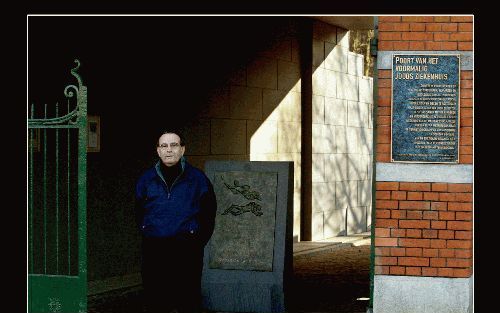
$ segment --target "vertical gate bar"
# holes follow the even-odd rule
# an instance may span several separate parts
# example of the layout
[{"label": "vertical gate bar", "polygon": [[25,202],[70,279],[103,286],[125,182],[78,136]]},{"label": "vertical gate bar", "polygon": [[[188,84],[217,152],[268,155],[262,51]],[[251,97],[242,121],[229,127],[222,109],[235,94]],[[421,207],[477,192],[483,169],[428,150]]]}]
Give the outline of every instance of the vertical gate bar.
[{"label": "vertical gate bar", "polygon": [[[70,201],[70,159],[71,161],[70,154],[70,130],[68,127],[67,132],[67,186],[67,228],[68,256],[68,275],[71,275],[71,240],[70,236],[71,232],[70,221],[70,206],[71,208]],[[70,108],[69,101],[68,99],[67,105],[68,111],[66,112],[70,112]]]},{"label": "vertical gate bar", "polygon": [[86,262],[87,264],[86,227],[87,187],[86,175],[87,169],[87,91],[85,86],[80,86],[80,90],[78,94],[79,118],[79,137],[78,160],[78,240],[78,259],[79,277],[82,282],[82,287],[86,289],[87,275]]},{"label": "vertical gate bar", "polygon": [[[43,212],[44,218],[43,216],[44,230],[44,273],[47,274],[47,232],[46,234],[47,228],[46,212],[47,200],[47,194],[46,196],[47,190],[46,182],[47,176],[47,156],[46,152],[47,140],[47,129],[44,128],[43,131],[44,136],[43,153],[44,153],[43,160]],[[44,106],[44,117],[47,118],[47,103]]]},{"label": "vertical gate bar", "polygon": [[[30,273],[34,272],[34,268],[33,261],[34,257],[33,244],[33,212],[34,208],[33,201],[33,187],[34,189],[33,178],[34,173],[33,166],[34,166],[33,161],[33,154],[34,134],[33,134],[36,129],[30,129],[30,154],[29,159],[30,163],[30,167],[29,198],[29,211],[30,209],[29,216],[30,220],[29,221],[29,235],[30,253],[29,257],[30,267]],[[31,104],[31,118],[34,119],[34,104]]]},{"label": "vertical gate bar", "polygon": [[[59,130],[60,129],[56,128],[55,141],[56,150],[55,170],[56,182],[55,189],[56,195],[55,199],[56,203],[55,202],[56,208],[56,274],[59,274]],[[55,117],[58,117],[58,103],[56,103],[55,108]]]},{"label": "vertical gate bar", "polygon": [[87,205],[87,148],[87,90],[85,86],[82,86],[79,76],[75,75],[78,79],[80,88],[77,94],[78,112],[78,119],[77,117],[78,127],[78,197],[78,276],[80,284],[81,297],[79,303],[80,311],[87,312],[87,299],[85,295],[87,294],[87,244],[86,246],[87,231],[86,227],[87,223],[86,209]]}]

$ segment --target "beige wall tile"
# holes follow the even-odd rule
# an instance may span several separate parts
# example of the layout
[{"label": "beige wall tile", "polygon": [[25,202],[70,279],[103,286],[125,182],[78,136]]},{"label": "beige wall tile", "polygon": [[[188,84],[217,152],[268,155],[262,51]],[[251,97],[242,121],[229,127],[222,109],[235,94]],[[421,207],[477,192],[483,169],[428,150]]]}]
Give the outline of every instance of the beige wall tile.
[{"label": "beige wall tile", "polygon": [[263,89],[263,120],[279,120],[279,108],[280,104],[284,101],[288,93],[287,91],[277,90],[273,90]]},{"label": "beige wall tile", "polygon": [[329,211],[325,212],[325,217],[324,234],[325,238],[329,238],[333,237],[346,235],[346,226],[345,228],[346,220],[346,209],[336,209]]},{"label": "beige wall tile", "polygon": [[347,101],[348,115],[347,124],[348,126],[357,127],[363,127],[362,113],[359,111],[363,110],[361,108],[360,102],[354,101]]},{"label": "beige wall tile", "polygon": [[336,142],[335,140],[336,146],[336,153],[347,153],[348,151],[348,145],[347,130],[345,126],[336,126],[335,129],[335,134]]},{"label": "beige wall tile", "polygon": [[211,122],[211,153],[216,154],[231,155],[236,154],[247,155],[246,147],[247,145],[246,130],[246,120],[240,120],[218,119],[213,119]]},{"label": "beige wall tile", "polygon": [[348,52],[349,52],[348,48],[342,46],[325,43],[325,51],[329,51],[328,55],[325,52],[325,68],[331,70],[343,73],[347,73],[348,63]]},{"label": "beige wall tile", "polygon": [[205,169],[204,166],[207,159],[207,156],[194,156],[186,155],[186,158],[189,163],[193,166],[199,169],[203,170]]},{"label": "beige wall tile", "polygon": [[313,66],[318,67],[323,67],[324,69],[325,54],[324,45],[325,45],[324,41],[318,40],[314,40],[313,38],[312,53]]},{"label": "beige wall tile", "polygon": [[277,133],[278,133],[276,121],[256,121],[249,120],[247,123],[247,138],[249,138],[249,145],[248,150],[250,154],[273,153],[277,153]]},{"label": "beige wall tile", "polygon": [[366,219],[367,207],[363,206],[354,206],[348,208],[347,213],[347,235],[351,235],[367,231]]},{"label": "beige wall tile", "polygon": [[230,108],[229,91],[229,87],[222,87],[224,88],[219,88],[212,91],[208,98],[208,102],[204,105],[203,105],[201,110],[199,116],[203,118],[230,118]]},{"label": "beige wall tile", "polygon": [[301,92],[301,84],[300,77],[301,79],[300,68],[300,64],[292,62],[282,61],[284,60],[278,60],[278,89],[281,90],[290,91]]},{"label": "beige wall tile", "polygon": [[361,77],[362,76],[364,75],[364,56],[360,54],[356,54],[356,75]]},{"label": "beige wall tile", "polygon": [[324,213],[322,212],[313,212],[312,215],[312,240],[319,240],[324,239],[324,234],[323,230],[324,224]]},{"label": "beige wall tile", "polygon": [[263,115],[265,120],[287,121],[292,122],[301,122],[301,93],[291,91],[289,92],[279,90],[277,91],[263,89]]},{"label": "beige wall tile", "polygon": [[325,159],[326,155],[322,153],[313,153],[312,156],[312,181],[313,183],[318,182],[326,182],[325,175]]},{"label": "beige wall tile", "polygon": [[281,102],[278,109],[279,113],[278,121],[291,122],[301,122],[301,93],[290,91],[285,96]]},{"label": "beige wall tile", "polygon": [[349,154],[347,155],[348,169],[347,167],[348,173],[348,180],[362,180],[367,179],[367,166],[368,166],[365,162],[365,158],[362,158],[362,155],[358,154]]},{"label": "beige wall tile", "polygon": [[313,38],[319,40],[329,42],[335,44],[336,44],[337,40],[336,35],[336,27],[332,25],[319,21],[314,21],[313,24]]},{"label": "beige wall tile", "polygon": [[232,85],[247,86],[247,72],[245,67],[241,67],[233,70],[229,77],[229,84]]},{"label": "beige wall tile", "polygon": [[328,154],[325,158],[325,180],[328,182],[332,182],[346,180],[348,179],[347,158],[347,154]]},{"label": "beige wall tile", "polygon": [[316,67],[318,68],[313,68],[312,81],[312,94],[315,95],[325,96],[326,88],[326,70],[320,67]]},{"label": "beige wall tile", "polygon": [[361,128],[355,127],[347,127],[346,129],[347,141],[347,153],[352,154],[360,154],[361,152],[361,145],[363,144],[361,140]]},{"label": "beige wall tile", "polygon": [[231,86],[230,93],[230,114],[231,118],[238,119],[249,119],[262,120],[262,89],[260,88],[241,87],[237,86]]},{"label": "beige wall tile", "polygon": [[372,129],[367,128],[351,127],[347,127],[347,152],[349,153],[362,154],[366,155],[373,154],[373,138]]},{"label": "beige wall tile", "polygon": [[325,123],[325,98],[326,97],[322,96],[313,95],[312,98],[312,122],[321,124]]},{"label": "beige wall tile", "polygon": [[372,201],[372,187],[371,180],[370,179],[366,180],[358,181],[358,201],[359,205],[363,206],[367,206],[371,205]]},{"label": "beige wall tile", "polygon": [[292,62],[300,64],[300,48],[298,40],[295,38],[294,37],[291,41],[292,45]]},{"label": "beige wall tile", "polygon": [[325,123],[332,125],[347,125],[347,100],[326,97],[325,100]]},{"label": "beige wall tile", "polygon": [[337,82],[339,74],[340,73],[330,70],[325,70],[325,93],[324,93],[326,97],[335,98],[337,97]]},{"label": "beige wall tile", "polygon": [[370,105],[367,103],[355,101],[348,101],[348,126],[359,127],[364,127],[369,128],[369,122],[370,114],[369,116]]},{"label": "beige wall tile", "polygon": [[300,123],[296,122],[278,122],[278,153],[300,152],[301,148],[301,127]]},{"label": "beige wall tile", "polygon": [[356,206],[358,198],[357,193],[357,181],[341,181],[336,183],[336,191],[335,195],[336,199],[336,209],[344,209],[350,206]]},{"label": "beige wall tile", "polygon": [[373,78],[365,76],[361,76],[360,78],[359,76],[359,101],[366,103],[374,104],[373,103]]},{"label": "beige wall tile", "polygon": [[370,116],[370,112],[371,106],[369,103],[361,102],[357,102],[359,106],[360,119],[361,123],[360,126],[365,128],[369,128],[370,124],[369,122],[371,114]]},{"label": "beige wall tile", "polygon": [[277,61],[274,59],[262,58],[252,61],[247,67],[247,85],[250,87],[255,87],[273,89],[277,89]]},{"label": "beige wall tile", "polygon": [[283,40],[278,40],[272,43],[270,47],[266,50],[261,52],[261,56],[262,55],[266,57],[274,59],[278,59],[288,61],[292,61],[292,40],[290,39],[281,39]]},{"label": "beige wall tile", "polygon": [[362,76],[363,74],[363,55],[361,55],[350,51],[348,52],[348,56],[347,73],[349,74],[357,76]]},{"label": "beige wall tile", "polygon": [[361,142],[360,153],[364,155],[372,155],[373,153],[373,129],[369,128],[361,128],[360,131],[361,138]]},{"label": "beige wall tile", "polygon": [[199,119],[189,124],[185,129],[184,134],[186,145],[185,155],[206,155],[210,154],[210,120],[206,119]]},{"label": "beige wall tile", "polygon": [[358,77],[352,75],[339,73],[337,77],[337,98],[349,100],[354,101],[358,101],[359,94],[358,87]]},{"label": "beige wall tile", "polygon": [[312,124],[312,153],[336,153],[335,132],[335,126],[333,126],[322,124]]},{"label": "beige wall tile", "polygon": [[349,48],[349,39],[350,33],[348,30],[341,28],[337,28],[337,44],[347,48]]},{"label": "beige wall tile", "polygon": [[335,190],[336,188],[335,183],[323,183],[319,182],[317,183],[312,183],[312,208],[313,212],[328,211],[333,210],[335,206]]}]

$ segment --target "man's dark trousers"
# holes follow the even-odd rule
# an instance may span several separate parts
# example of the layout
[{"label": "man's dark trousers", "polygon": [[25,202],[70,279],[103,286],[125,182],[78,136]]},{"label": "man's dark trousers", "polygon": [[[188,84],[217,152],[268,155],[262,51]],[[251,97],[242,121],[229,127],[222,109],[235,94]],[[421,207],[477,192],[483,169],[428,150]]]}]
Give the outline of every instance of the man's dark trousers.
[{"label": "man's dark trousers", "polygon": [[201,276],[203,264],[203,246],[190,233],[176,238],[143,238],[142,245],[142,277],[145,296],[146,307],[148,313],[167,313],[176,308],[180,313],[196,313],[201,311]]}]

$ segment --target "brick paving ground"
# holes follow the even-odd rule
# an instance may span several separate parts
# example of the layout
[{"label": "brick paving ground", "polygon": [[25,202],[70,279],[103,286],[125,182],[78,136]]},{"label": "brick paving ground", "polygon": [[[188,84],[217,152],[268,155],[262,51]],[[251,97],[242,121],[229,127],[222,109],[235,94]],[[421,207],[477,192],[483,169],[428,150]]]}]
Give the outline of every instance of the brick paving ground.
[{"label": "brick paving ground", "polygon": [[294,257],[294,279],[292,285],[292,298],[296,301],[293,305],[297,312],[307,312],[366,313],[368,304],[370,279],[369,275],[370,267],[370,245],[353,246],[341,245],[333,249]]},{"label": "brick paving ground", "polygon": [[[299,254],[294,256],[294,273],[289,292],[291,301],[288,311],[292,313],[318,312],[339,313],[366,313],[368,304],[369,292],[370,242],[365,240],[361,245],[337,244],[324,246],[312,252]],[[89,300],[89,308],[88,313],[142,313],[142,291],[140,287],[121,291],[116,291],[105,296],[94,297]]]}]

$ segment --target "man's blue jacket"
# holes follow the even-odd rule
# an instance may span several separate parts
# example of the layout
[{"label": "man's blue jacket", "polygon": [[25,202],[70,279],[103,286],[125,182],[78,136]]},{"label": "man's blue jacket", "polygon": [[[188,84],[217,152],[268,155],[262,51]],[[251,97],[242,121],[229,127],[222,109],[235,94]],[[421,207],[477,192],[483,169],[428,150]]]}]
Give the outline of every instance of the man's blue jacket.
[{"label": "man's blue jacket", "polygon": [[203,245],[207,243],[213,232],[217,207],[212,184],[202,171],[192,166],[182,157],[180,161],[182,168],[181,174],[175,179],[170,189],[167,185],[160,169],[160,161],[153,167],[147,170],[138,180],[136,184],[135,197],[136,223],[144,237],[166,237],[193,238]]}]

